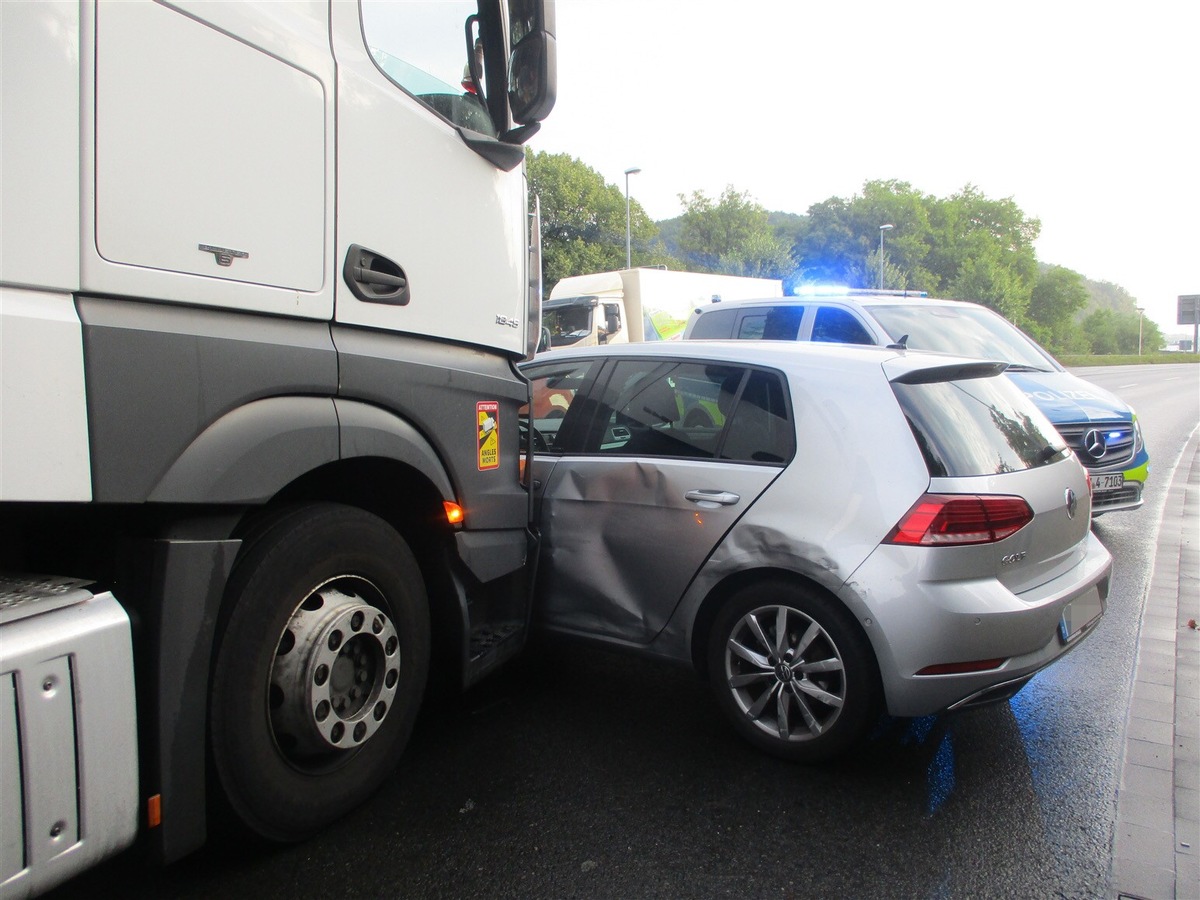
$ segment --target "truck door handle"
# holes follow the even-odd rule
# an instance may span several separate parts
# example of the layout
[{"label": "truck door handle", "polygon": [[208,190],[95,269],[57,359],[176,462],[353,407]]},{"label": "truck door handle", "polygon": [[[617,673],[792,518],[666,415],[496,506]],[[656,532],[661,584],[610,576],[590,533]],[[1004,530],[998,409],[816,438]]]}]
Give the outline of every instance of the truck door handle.
[{"label": "truck door handle", "polygon": [[407,278],[402,268],[389,259],[355,243],[349,248],[343,269],[343,278],[354,296],[364,302],[403,306],[409,304],[410,294]]},{"label": "truck door handle", "polygon": [[710,509],[722,505],[732,505],[740,502],[740,495],[732,492],[714,490],[698,489],[686,492],[684,498]]}]

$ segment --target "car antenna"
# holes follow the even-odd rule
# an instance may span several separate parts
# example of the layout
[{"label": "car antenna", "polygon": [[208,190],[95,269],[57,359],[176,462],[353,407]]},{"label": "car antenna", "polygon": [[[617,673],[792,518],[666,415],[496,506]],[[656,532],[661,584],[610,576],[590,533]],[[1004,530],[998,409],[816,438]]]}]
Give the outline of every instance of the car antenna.
[{"label": "car antenna", "polygon": [[907,342],[909,338],[909,334],[905,334],[900,337],[900,339],[894,343],[888,345],[888,349],[907,350]]}]

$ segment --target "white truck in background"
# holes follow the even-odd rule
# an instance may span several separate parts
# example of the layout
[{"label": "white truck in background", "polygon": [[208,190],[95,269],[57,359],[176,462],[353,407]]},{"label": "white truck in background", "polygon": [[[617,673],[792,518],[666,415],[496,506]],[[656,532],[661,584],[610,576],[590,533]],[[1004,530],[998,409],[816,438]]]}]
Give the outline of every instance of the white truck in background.
[{"label": "white truck in background", "polygon": [[782,281],[767,279],[675,271],[660,268],[642,267],[563,278],[555,285],[542,309],[543,335],[540,348],[578,346],[674,339],[680,336],[694,308],[721,300],[772,298],[782,296]]},{"label": "white truck in background", "polygon": [[475,0],[417,3],[46,0],[0,4],[0,236],[0,900],[35,896],[141,839],[149,859],[168,863],[204,844],[215,803],[235,829],[272,841],[298,841],[354,808],[389,774],[408,739],[431,672],[468,686],[520,649],[529,617],[531,556],[537,551],[517,417],[530,392],[514,364],[534,353],[541,325],[538,222],[531,225],[522,145],[555,103],[554,0]]}]

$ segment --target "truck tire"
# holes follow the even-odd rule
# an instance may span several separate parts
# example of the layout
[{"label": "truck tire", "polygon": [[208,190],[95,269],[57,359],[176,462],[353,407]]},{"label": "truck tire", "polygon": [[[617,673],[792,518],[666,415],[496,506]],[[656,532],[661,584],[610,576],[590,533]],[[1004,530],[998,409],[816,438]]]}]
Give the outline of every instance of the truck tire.
[{"label": "truck tire", "polygon": [[749,585],[733,594],[718,613],[710,633],[708,648],[709,677],[716,701],[734,727],[745,739],[767,753],[796,762],[819,762],[838,755],[862,740],[878,716],[881,694],[875,660],[869,643],[845,608],[816,589],[782,578]]},{"label": "truck tire", "polygon": [[277,843],[303,839],[362,803],[393,768],[410,735],[426,683],[430,656],[429,607],[420,570],[406,542],[388,523],[360,509],[332,504],[298,506],[275,516],[247,538],[226,590],[226,622],[219,632],[210,697],[211,752],[219,784],[234,816],[250,833]]}]

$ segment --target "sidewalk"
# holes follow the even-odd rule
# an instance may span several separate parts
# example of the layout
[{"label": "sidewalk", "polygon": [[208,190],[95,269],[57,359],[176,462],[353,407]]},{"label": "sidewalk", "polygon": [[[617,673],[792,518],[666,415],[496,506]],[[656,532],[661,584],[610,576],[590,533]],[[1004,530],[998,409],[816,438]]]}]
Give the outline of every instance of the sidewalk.
[{"label": "sidewalk", "polygon": [[1126,734],[1125,753],[1119,782],[1110,897],[1153,900],[1197,900],[1200,896],[1200,633],[1188,624],[1200,618],[1200,443],[1193,433],[1169,487],[1153,567],[1153,575],[1142,618]]}]

